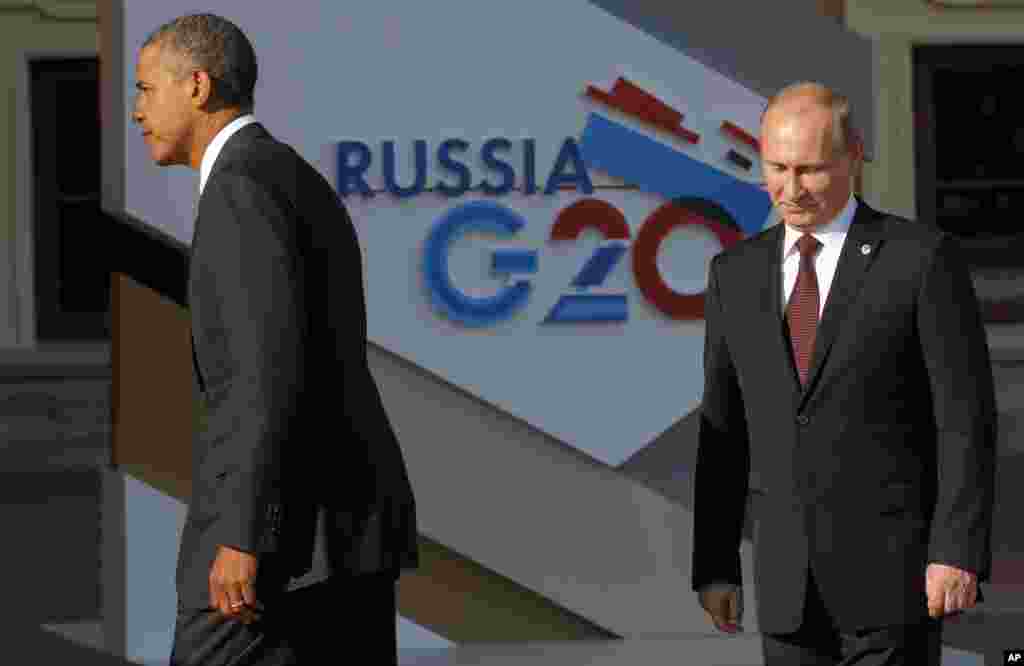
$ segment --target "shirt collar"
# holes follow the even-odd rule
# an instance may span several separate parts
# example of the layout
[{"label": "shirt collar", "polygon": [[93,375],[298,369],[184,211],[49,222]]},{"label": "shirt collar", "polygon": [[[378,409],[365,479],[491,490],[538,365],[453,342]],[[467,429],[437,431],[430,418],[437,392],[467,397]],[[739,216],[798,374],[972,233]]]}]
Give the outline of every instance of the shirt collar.
[{"label": "shirt collar", "polygon": [[[834,219],[811,234],[825,246],[835,243],[841,243],[851,225],[857,209],[857,202],[852,192],[846,205]],[[797,242],[804,233],[783,223],[785,230],[784,253],[785,258],[796,251],[795,247]]]},{"label": "shirt collar", "polygon": [[257,121],[253,114],[243,114],[230,122],[219,131],[207,147],[202,158],[200,168],[200,182],[199,191],[201,195],[213,166],[220,152],[230,137],[247,125]]}]

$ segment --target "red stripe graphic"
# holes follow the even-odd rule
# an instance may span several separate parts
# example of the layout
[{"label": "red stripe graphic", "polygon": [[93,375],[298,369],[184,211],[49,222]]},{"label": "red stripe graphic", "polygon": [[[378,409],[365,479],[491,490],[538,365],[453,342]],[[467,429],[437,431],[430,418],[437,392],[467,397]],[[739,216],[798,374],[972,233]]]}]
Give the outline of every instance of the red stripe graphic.
[{"label": "red stripe graphic", "polygon": [[760,151],[759,141],[740,127],[729,121],[724,121],[721,128],[723,132],[735,139],[749,146],[759,153]]},{"label": "red stripe graphic", "polygon": [[585,198],[577,201],[560,212],[550,232],[550,241],[575,240],[587,229],[595,229],[601,232],[605,239],[630,240],[630,228],[622,212],[614,206],[603,200],[590,198]]},{"label": "red stripe graphic", "polygon": [[691,143],[699,143],[700,135],[681,127],[683,114],[624,78],[619,77],[613,86],[610,94],[592,85],[588,85],[586,91],[587,96],[610,107],[637,118],[656,127],[667,131]]}]

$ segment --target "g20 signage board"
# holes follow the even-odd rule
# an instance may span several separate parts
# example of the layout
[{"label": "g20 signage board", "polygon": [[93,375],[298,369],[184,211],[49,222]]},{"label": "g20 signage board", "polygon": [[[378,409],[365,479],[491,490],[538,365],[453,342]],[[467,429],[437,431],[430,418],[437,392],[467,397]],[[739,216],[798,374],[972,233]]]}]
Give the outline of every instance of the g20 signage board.
[{"label": "g20 signage board", "polygon": [[[369,342],[436,379],[439,392],[456,386],[497,411],[517,418],[602,462],[618,465],[701,402],[703,323],[699,317],[708,259],[732,238],[757,232],[768,219],[767,199],[759,189],[756,149],[724,130],[726,121],[754,134],[765,99],[687,55],[667,41],[587,0],[509,2],[450,0],[425,2],[291,3],[286,12],[242,0],[213,0],[210,10],[237,20],[261,56],[256,115],[270,132],[312,161],[342,195],[361,244]],[[125,210],[190,243],[197,185],[195,173],[154,167],[134,126],[125,123]],[[133,86],[135,53],[148,30],[187,10],[141,0],[125,4],[125,87]]]},{"label": "g20 signage board", "polygon": [[[604,240],[585,261],[540,323],[581,324],[624,322],[629,318],[628,295],[622,290],[603,290],[607,277],[628,257],[632,276],[642,296],[664,316],[678,321],[703,317],[703,293],[680,293],[662,276],[657,260],[662,244],[677,227],[696,226],[711,232],[723,249],[741,239],[744,231],[735,218],[741,215],[750,229],[759,229],[767,213],[767,197],[753,185],[707,165],[625,126],[593,114],[584,133],[585,147],[573,137],[564,138],[550,167],[538,174],[535,139],[488,138],[477,149],[463,138],[445,138],[432,147],[427,139],[412,140],[406,158],[413,174],[404,179],[398,174],[402,150],[394,139],[375,143],[349,139],[336,143],[336,188],[343,197],[383,195],[406,201],[430,191],[455,202],[428,229],[422,248],[421,276],[434,309],[456,323],[473,327],[494,326],[524,310],[541,269],[538,250],[529,248],[495,249],[488,254],[491,276],[507,283],[488,296],[471,296],[452,283],[448,260],[453,243],[468,233],[487,233],[499,239],[512,239],[529,224],[523,214],[500,200],[514,191],[526,196],[549,196],[568,191],[584,195],[560,209],[550,223],[549,242],[572,241],[588,230],[595,230]],[[588,164],[610,164],[613,174],[623,164],[642,162],[641,169],[622,169],[654,191],[666,190],[669,198],[644,219],[635,234],[620,207],[597,196]],[[602,101],[648,120],[662,129],[676,127],[684,138],[696,144],[701,135],[671,123],[673,110],[622,77],[616,84],[617,95],[603,95]],[[723,123],[723,130],[756,150],[756,141],[732,123]],[[732,148],[724,156],[733,164],[749,171],[754,162]],[[372,169],[383,186],[378,192],[367,181]],[[478,193],[488,198],[458,202],[469,193]],[[662,107],[667,123],[649,112]],[[510,160],[510,151],[517,143],[519,160]],[[439,171],[432,188],[426,187],[434,170]],[[662,169],[675,175],[666,180],[658,175]],[[481,165],[483,173],[474,174],[473,163]],[[640,104],[629,103],[644,94]]]},{"label": "g20 signage board", "polygon": [[[707,263],[717,252],[761,230],[771,219],[770,199],[759,185],[758,142],[752,137],[764,100],[723,85],[721,108],[705,109],[686,103],[631,72],[622,72],[596,86],[576,82],[572,106],[576,129],[564,132],[565,120],[474,133],[450,121],[414,135],[400,127],[332,140],[321,157],[329,176],[355,220],[366,254],[370,334],[378,341],[489,402],[608,464],[619,464],[699,403],[702,381],[703,318]],[[644,400],[628,400],[640,390]]]},{"label": "g20 signage board", "polygon": [[[771,216],[768,198],[758,185],[760,164],[753,141],[765,99],[589,2],[473,3],[440,0],[395,11],[376,3],[361,3],[345,51],[375,54],[345,72],[345,80],[321,113],[331,121],[319,127],[320,169],[338,191],[356,227],[363,253],[368,336],[372,343],[490,405],[607,464],[619,464],[699,404],[702,390],[703,304],[708,262],[717,251],[762,229]],[[322,108],[305,101],[303,113]]]}]

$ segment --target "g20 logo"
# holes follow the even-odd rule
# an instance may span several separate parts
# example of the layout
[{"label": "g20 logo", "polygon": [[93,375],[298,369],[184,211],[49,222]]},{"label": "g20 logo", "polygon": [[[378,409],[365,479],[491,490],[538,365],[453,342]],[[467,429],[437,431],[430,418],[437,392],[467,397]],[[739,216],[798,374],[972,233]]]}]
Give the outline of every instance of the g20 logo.
[{"label": "g20 logo", "polygon": [[[673,230],[688,225],[700,226],[712,232],[724,249],[742,239],[743,233],[730,215],[718,204],[703,198],[679,198],[661,205],[641,224],[634,241],[625,217],[618,208],[601,199],[583,198],[564,208],[557,215],[549,236],[550,241],[575,240],[587,229],[599,230],[605,240],[578,272],[570,285],[578,292],[564,294],[550,309],[543,323],[596,323],[625,321],[628,317],[627,294],[588,293],[589,288],[601,286],[630,249],[635,283],[647,301],[669,318],[681,320],[702,318],[704,313],[704,293],[678,293],[663,279],[656,262],[660,246]],[[500,238],[511,238],[526,225],[524,219],[511,208],[490,200],[477,200],[454,207],[436,222],[425,242],[422,268],[424,281],[434,307],[450,319],[468,326],[488,326],[509,318],[526,306],[532,287],[528,278],[520,278],[501,288],[494,296],[476,297],[465,294],[453,285],[449,275],[448,258],[453,242],[468,232],[491,232]],[[503,249],[491,252],[491,273],[497,277],[535,274],[539,271],[537,250]]]}]

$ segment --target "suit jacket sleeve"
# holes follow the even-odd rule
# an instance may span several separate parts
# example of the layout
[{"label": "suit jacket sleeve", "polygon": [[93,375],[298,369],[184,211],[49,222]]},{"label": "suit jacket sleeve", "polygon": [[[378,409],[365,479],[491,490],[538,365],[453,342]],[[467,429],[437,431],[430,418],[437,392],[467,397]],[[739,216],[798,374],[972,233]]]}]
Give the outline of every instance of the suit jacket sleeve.
[{"label": "suit jacket sleeve", "polygon": [[696,590],[710,582],[727,582],[740,586],[742,582],[740,550],[749,482],[749,444],[743,400],[736,372],[725,337],[722,305],[716,266],[719,256],[711,261],[705,300],[705,338],[704,361],[705,382],[700,413],[699,438],[694,485],[694,519],[692,587]]},{"label": "suit jacket sleeve", "polygon": [[219,353],[225,367],[216,369],[224,382],[214,388],[208,428],[219,440],[213,446],[224,447],[230,462],[213,499],[218,518],[212,527],[218,543],[257,555],[276,550],[281,481],[281,455],[300,388],[303,349],[299,295],[302,291],[289,229],[293,223],[290,205],[270,188],[238,173],[220,172],[208,182],[212,218],[203,230],[203,242],[219,249],[216,260],[204,266],[205,299],[212,299],[219,313],[222,330]]},{"label": "suit jacket sleeve", "polygon": [[[328,207],[330,217],[330,261],[326,262],[325,281],[329,284],[331,307],[327,308],[326,319],[330,328],[336,375],[333,403],[339,435],[347,444],[337,451],[330,484],[332,489],[329,501],[334,509],[357,515],[379,508],[374,506],[382,492],[398,493],[392,475],[402,464],[398,444],[378,389],[369,368],[367,356],[367,309],[363,282],[362,253],[352,221],[344,206],[335,196]],[[398,501],[398,494],[391,494],[388,501]]]},{"label": "suit jacket sleeve", "polygon": [[[367,342],[367,311],[363,285],[362,254],[351,219],[342,203],[335,199],[332,213],[337,217],[332,223],[335,234],[331,248],[332,260],[327,263],[327,277],[333,294],[332,299],[337,305],[327,313],[335,346],[335,357],[340,360],[341,373],[340,382],[342,398],[339,402],[344,422],[366,447],[378,445],[386,438],[394,439],[394,434],[382,405],[378,389],[370,373],[366,354]],[[348,450],[349,460],[358,455],[362,460],[369,452]]]},{"label": "suit jacket sleeve", "polygon": [[980,580],[988,580],[991,564],[991,531],[994,488],[996,413],[992,372],[985,333],[974,290],[954,239],[944,235],[923,278],[918,304],[917,321],[922,348],[928,371],[937,431],[937,499],[931,526],[929,561],[951,565],[977,574]]}]

